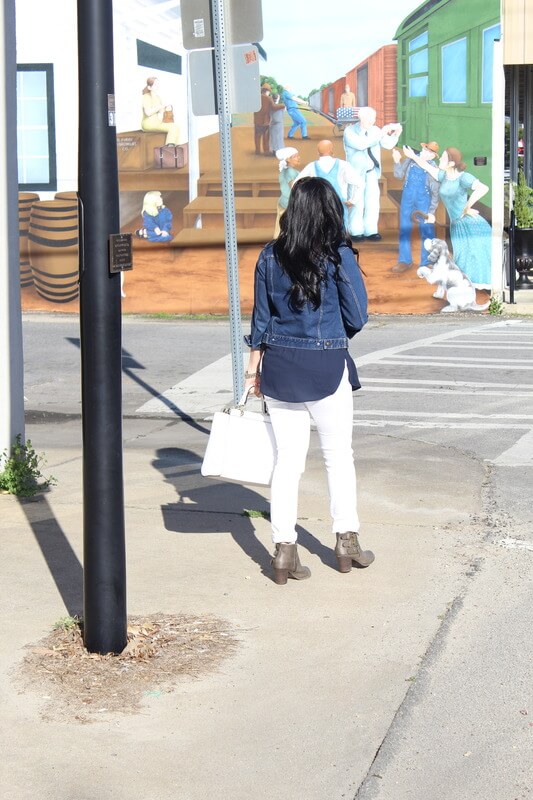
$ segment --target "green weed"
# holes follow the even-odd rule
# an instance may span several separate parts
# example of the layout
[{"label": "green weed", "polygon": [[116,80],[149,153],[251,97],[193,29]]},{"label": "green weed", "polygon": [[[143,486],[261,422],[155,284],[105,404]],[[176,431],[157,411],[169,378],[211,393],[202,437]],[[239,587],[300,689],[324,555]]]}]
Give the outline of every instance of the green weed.
[{"label": "green weed", "polygon": [[263,518],[268,520],[270,519],[270,515],[268,511],[259,510],[255,509],[243,509],[242,515],[251,518]]},{"label": "green weed", "polygon": [[488,312],[491,315],[495,315],[495,316],[503,314],[504,306],[501,300],[497,296],[492,296],[489,303]]},{"label": "green weed", "polygon": [[36,453],[29,439],[23,445],[20,434],[18,434],[9,454],[7,448],[0,457],[0,491],[22,497],[30,497],[56,483],[56,479],[52,476],[44,478],[40,468],[46,464],[44,455]]},{"label": "green weed", "polygon": [[77,616],[66,616],[61,618],[54,624],[53,629],[56,630],[72,630],[76,628],[80,627],[81,619]]}]

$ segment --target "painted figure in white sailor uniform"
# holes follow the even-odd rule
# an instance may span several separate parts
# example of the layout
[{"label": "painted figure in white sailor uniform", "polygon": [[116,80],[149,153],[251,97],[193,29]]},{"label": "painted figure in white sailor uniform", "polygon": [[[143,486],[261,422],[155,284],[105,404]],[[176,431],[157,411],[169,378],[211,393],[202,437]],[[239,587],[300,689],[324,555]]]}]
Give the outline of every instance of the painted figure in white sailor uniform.
[{"label": "painted figure in white sailor uniform", "polygon": [[347,126],[344,133],[344,146],[347,160],[358,173],[364,184],[364,192],[349,210],[349,232],[355,241],[364,239],[379,240],[378,225],[380,209],[380,196],[379,179],[381,175],[381,147],[391,150],[395,147],[402,132],[402,126],[398,123],[392,123],[380,128],[375,125],[376,111],[370,107],[360,107],[359,112],[359,119],[357,123]]}]

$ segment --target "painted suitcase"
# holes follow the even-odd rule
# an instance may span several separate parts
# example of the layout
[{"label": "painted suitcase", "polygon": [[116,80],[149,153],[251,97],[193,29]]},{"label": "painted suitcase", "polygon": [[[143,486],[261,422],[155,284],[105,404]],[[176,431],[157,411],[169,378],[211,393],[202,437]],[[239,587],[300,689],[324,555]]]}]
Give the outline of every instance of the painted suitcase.
[{"label": "painted suitcase", "polygon": [[187,144],[177,145],[169,145],[171,144],[160,147],[154,147],[154,158],[155,166],[159,168],[182,168],[187,164],[188,156],[188,149]]}]

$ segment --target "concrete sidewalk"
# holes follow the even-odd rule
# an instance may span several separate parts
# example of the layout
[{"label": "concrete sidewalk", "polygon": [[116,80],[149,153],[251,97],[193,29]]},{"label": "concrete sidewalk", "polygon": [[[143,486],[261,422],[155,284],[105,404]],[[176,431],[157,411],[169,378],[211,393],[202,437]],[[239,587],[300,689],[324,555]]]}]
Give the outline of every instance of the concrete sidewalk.
[{"label": "concrete sidewalk", "polygon": [[3,524],[2,627],[4,638],[0,667],[3,680],[3,743],[1,776],[5,800],[97,800],[139,798],[146,800],[263,799],[328,800],[356,797],[472,798],[478,794],[446,794],[441,783],[431,793],[413,788],[424,785],[424,774],[397,792],[397,775],[387,786],[372,765],[395,719],[412,697],[436,640],[445,635],[458,601],[476,578],[475,564],[500,557],[491,547],[486,504],[487,466],[466,454],[433,444],[355,431],[363,544],[377,553],[372,567],[342,575],[336,570],[328,513],[325,476],[315,434],[301,488],[300,537],[302,562],[311,567],[312,580],[278,587],[270,580],[270,534],[267,520],[243,517],[243,509],[267,509],[267,492],[204,479],[198,472],[207,437],[187,423],[142,418],[125,422],[125,468],[129,614],[210,613],[227,619],[236,627],[240,645],[215,674],[181,680],[175,692],[147,697],[138,716],[103,714],[97,723],[47,721],[40,716],[45,700],[38,692],[20,694],[13,677],[28,643],[39,641],[63,615],[81,610],[82,499],[79,421],[31,426],[26,434],[47,454],[48,470],[59,482],[52,491],[30,502],[0,496]]}]

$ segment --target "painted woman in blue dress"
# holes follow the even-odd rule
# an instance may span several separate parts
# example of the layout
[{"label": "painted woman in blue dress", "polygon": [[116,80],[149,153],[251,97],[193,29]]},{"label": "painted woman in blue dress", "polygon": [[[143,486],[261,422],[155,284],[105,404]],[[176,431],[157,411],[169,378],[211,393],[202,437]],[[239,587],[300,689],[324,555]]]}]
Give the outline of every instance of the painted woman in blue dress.
[{"label": "painted woman in blue dress", "polygon": [[[454,260],[457,265],[478,289],[491,289],[491,246],[492,234],[490,225],[473,207],[490,189],[473,175],[465,171],[466,167],[462,160],[462,154],[457,148],[448,147],[441,156],[438,168],[420,159],[409,146],[403,148],[404,154],[435,178],[440,184],[439,194],[450,217],[450,231]],[[434,215],[428,215],[427,222],[435,222]]]}]

